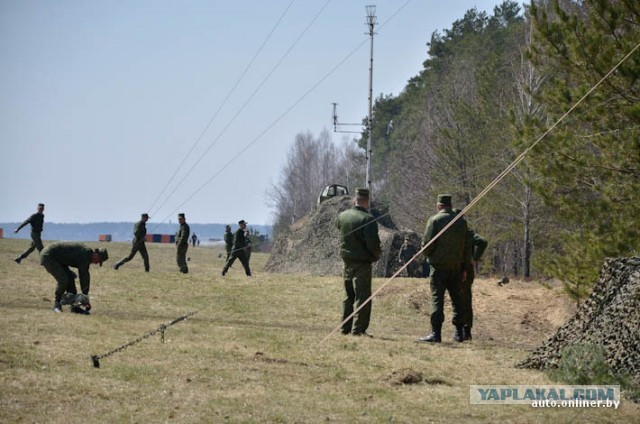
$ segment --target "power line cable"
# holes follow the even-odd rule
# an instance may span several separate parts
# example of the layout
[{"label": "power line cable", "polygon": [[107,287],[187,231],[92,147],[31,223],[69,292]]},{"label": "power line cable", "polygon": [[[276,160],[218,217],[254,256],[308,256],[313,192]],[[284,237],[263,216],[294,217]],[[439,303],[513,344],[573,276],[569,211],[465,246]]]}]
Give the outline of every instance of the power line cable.
[{"label": "power line cable", "polygon": [[281,23],[288,11],[296,0],[291,0],[265,39],[243,71],[220,105],[185,156],[154,201],[148,209],[150,213],[161,197],[167,189],[191,154],[202,139],[218,115],[247,73],[274,33]]},{"label": "power line cable", "polygon": [[260,90],[273,74],[280,66],[303,37],[323,12],[332,0],[327,0],[308,25],[304,29],[266,76],[237,111],[222,130],[216,137],[209,146],[192,166],[185,175],[169,194],[158,208],[160,210],[184,182],[220,139],[226,132],[240,114],[257,94]]}]

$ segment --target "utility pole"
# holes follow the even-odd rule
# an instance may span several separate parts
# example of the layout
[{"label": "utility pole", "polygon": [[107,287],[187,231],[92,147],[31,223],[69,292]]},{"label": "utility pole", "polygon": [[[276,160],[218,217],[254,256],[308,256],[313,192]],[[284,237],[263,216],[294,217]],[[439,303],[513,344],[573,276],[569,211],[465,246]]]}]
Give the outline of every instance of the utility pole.
[{"label": "utility pole", "polygon": [[375,12],[377,6],[371,5],[366,7],[367,19],[367,24],[369,29],[370,43],[370,56],[369,79],[369,95],[368,99],[369,103],[369,107],[367,121],[367,131],[368,135],[366,153],[366,177],[365,186],[371,191],[371,165],[372,143],[372,101],[373,91],[372,87],[373,79],[373,42],[375,33],[374,28],[377,22]]},{"label": "utility pole", "polygon": [[[370,56],[369,79],[368,112],[366,123],[366,130],[368,135],[365,156],[366,160],[365,187],[371,190],[371,165],[372,143],[372,122],[373,100],[373,41],[375,32],[374,28],[377,23],[377,18],[375,14],[377,6],[371,5],[366,7],[367,20],[366,24],[369,28],[370,44]],[[357,131],[339,130],[339,126],[363,126],[360,124],[342,123],[338,121],[337,110],[337,103],[333,103],[333,120],[334,132],[349,133],[361,133]],[[372,193],[370,193],[370,200],[372,197]]]}]

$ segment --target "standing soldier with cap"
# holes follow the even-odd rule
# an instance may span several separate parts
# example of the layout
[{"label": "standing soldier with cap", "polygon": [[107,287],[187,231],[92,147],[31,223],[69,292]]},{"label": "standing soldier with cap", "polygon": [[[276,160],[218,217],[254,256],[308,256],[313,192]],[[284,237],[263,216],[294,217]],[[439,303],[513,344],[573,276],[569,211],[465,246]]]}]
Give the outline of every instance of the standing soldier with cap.
[{"label": "standing soldier with cap", "polygon": [[[463,326],[464,322],[460,312],[462,306],[460,297],[461,283],[464,278],[462,266],[464,259],[467,236],[467,224],[465,220],[460,218],[424,250],[431,268],[430,276],[431,300],[430,317],[432,333],[416,340],[420,342],[441,342],[441,331],[444,320],[444,293],[448,290],[453,306],[453,316],[452,321],[456,329],[454,340],[460,342],[464,341]],[[422,242],[422,247],[428,244],[453,220],[456,215],[452,210],[451,195],[440,194],[436,206],[438,212],[428,219]]]},{"label": "standing soldier with cap", "polygon": [[146,222],[148,221],[149,217],[147,213],[143,213],[141,216],[141,220],[134,225],[132,245],[130,254],[116,263],[113,267],[116,270],[125,263],[129,261],[139,252],[143,259],[145,270],[148,273],[150,269],[149,258],[145,243],[146,231]]},{"label": "standing soldier with cap", "polygon": [[32,241],[30,247],[15,259],[16,263],[20,264],[21,260],[27,257],[36,249],[40,252],[44,249],[41,238],[41,234],[43,230],[44,218],[43,212],[45,207],[43,203],[39,203],[37,207],[37,212],[33,214],[14,230],[16,234],[25,226],[30,223],[31,227],[31,237]]},{"label": "standing soldier with cap", "polygon": [[340,253],[343,260],[343,277],[346,296],[343,302],[343,315],[342,334],[367,335],[366,331],[369,327],[371,312],[371,301],[367,302],[353,317],[347,319],[353,312],[371,297],[372,271],[372,263],[380,259],[381,249],[377,223],[372,215],[368,212],[369,204],[369,189],[357,189],[353,207],[344,211],[338,215],[336,223],[340,233],[341,248]]},{"label": "standing soldier with cap", "polygon": [[226,225],[225,230],[224,238],[226,250],[227,255],[225,261],[228,261],[230,256],[233,249],[233,232],[232,234],[230,225]]},{"label": "standing soldier with cap", "polygon": [[221,274],[223,277],[236,259],[239,259],[243,266],[247,276],[251,276],[251,272],[245,251],[247,247],[247,240],[245,236],[246,224],[247,224],[244,220],[240,220],[238,223],[240,227],[234,234],[233,239],[233,243],[231,253],[225,264]]},{"label": "standing soldier with cap", "polygon": [[[411,242],[409,236],[405,236],[404,241],[399,251],[398,259],[400,266],[404,266],[407,263],[416,255],[417,251]],[[403,274],[409,277],[414,277],[417,273],[417,259],[408,265],[403,272]]]},{"label": "standing soldier with cap", "polygon": [[[72,304],[71,312],[83,314],[89,314],[91,307],[88,296],[90,289],[90,275],[89,270],[90,264],[101,264],[108,259],[108,253],[106,249],[92,249],[83,244],[70,242],[59,242],[48,245],[41,253],[41,265],[57,280],[57,286],[55,291],[54,312],[62,313],[62,304]],[[76,275],[68,267],[75,267],[78,271],[81,289],[83,296],[77,294],[77,290],[74,282]],[[65,293],[71,295],[66,297]],[[84,309],[79,306],[84,306]]]},{"label": "standing soldier with cap", "polygon": [[467,232],[467,241],[463,266],[463,271],[466,272],[466,278],[462,281],[461,290],[461,297],[463,320],[464,325],[463,330],[464,340],[472,340],[471,330],[473,323],[472,292],[472,286],[475,276],[475,267],[486,249],[488,244],[487,240],[482,237],[470,228]]},{"label": "standing soldier with cap", "polygon": [[189,246],[189,240],[190,228],[186,221],[184,213],[178,213],[178,221],[180,225],[175,237],[175,241],[177,248],[177,265],[179,266],[180,272],[184,273],[188,273],[188,268],[186,258],[187,251]]}]

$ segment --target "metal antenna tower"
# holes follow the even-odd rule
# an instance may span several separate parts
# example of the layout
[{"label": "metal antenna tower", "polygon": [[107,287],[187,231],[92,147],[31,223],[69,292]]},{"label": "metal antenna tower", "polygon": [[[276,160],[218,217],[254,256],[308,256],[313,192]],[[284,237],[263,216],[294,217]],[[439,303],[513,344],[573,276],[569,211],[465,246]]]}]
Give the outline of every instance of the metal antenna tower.
[{"label": "metal antenna tower", "polygon": [[[377,18],[375,14],[377,6],[371,5],[366,7],[367,20],[366,24],[369,29],[368,33],[370,37],[370,56],[369,79],[368,112],[366,123],[366,131],[368,136],[365,157],[366,155],[366,164],[365,187],[371,190],[371,170],[372,138],[372,130],[373,74],[373,41],[375,32],[374,28],[377,23]],[[333,103],[333,120],[334,132],[347,133],[362,133],[358,131],[352,131],[338,130],[338,126],[362,126],[362,124],[348,123],[342,123],[338,122],[337,111],[337,103]],[[370,198],[373,196],[370,193]]]},{"label": "metal antenna tower", "polygon": [[373,72],[373,42],[375,33],[374,28],[377,23],[377,19],[375,14],[376,10],[376,6],[370,5],[366,6],[367,20],[367,24],[369,29],[370,43],[370,56],[369,79],[369,95],[368,99],[369,103],[369,107],[367,121],[367,132],[368,134],[366,156],[366,179],[365,183],[367,188],[371,190],[371,165],[372,143],[372,100],[373,92],[372,94]]}]

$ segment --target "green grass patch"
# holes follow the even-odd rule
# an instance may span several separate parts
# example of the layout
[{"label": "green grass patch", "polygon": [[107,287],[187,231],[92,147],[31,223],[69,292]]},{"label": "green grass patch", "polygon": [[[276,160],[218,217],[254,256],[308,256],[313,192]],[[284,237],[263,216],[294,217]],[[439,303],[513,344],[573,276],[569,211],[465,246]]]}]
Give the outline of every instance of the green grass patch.
[{"label": "green grass patch", "polygon": [[[175,422],[180,423],[225,422],[303,423],[307,422],[634,422],[640,414],[638,406],[625,400],[619,410],[569,409],[540,410],[526,406],[469,405],[469,384],[554,384],[544,372],[513,368],[528,353],[520,344],[500,342],[514,338],[508,333],[482,337],[488,311],[479,310],[477,340],[459,345],[451,340],[452,329],[448,321],[442,345],[415,344],[414,340],[428,331],[428,315],[415,301],[428,293],[426,279],[397,279],[373,303],[371,332],[376,338],[359,338],[337,334],[322,342],[340,321],[343,292],[341,278],[266,274],[262,269],[268,256],[254,252],[251,263],[255,276],[247,279],[239,263],[223,278],[219,248],[199,247],[188,250],[190,274],[179,274],[173,245],[148,244],[152,271],[146,274],[138,257],[116,271],[109,266],[129,251],[126,243],[106,243],[111,258],[102,268],[93,266],[91,292],[92,316],[52,313],[54,281],[38,263],[36,253],[18,265],[12,260],[24,247],[24,240],[0,240],[0,305],[3,315],[0,331],[0,422],[129,423]],[[107,353],[193,310],[197,314],[166,329],[163,343],[158,333],[100,360],[100,369],[92,366],[91,355]],[[482,289],[493,296],[493,284]],[[515,315],[499,318],[519,322]],[[374,280],[374,290],[385,281]]]}]

